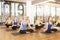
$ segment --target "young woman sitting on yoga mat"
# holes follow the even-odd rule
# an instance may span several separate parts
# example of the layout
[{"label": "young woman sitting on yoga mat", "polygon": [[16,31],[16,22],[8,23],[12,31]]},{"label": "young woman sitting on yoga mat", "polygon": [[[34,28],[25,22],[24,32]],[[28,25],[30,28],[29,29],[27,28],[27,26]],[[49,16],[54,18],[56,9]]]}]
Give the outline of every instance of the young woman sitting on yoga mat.
[{"label": "young woman sitting on yoga mat", "polygon": [[57,20],[55,25],[57,26],[55,27],[60,27],[60,16]]},{"label": "young woman sitting on yoga mat", "polygon": [[42,17],[37,17],[37,20],[35,22],[35,27],[36,31],[38,29],[44,28],[42,27],[44,26]]},{"label": "young woman sitting on yoga mat", "polygon": [[[27,21],[27,17],[25,15],[21,23],[21,27],[19,28],[18,32],[22,34],[30,33],[34,32],[33,28],[31,27],[30,26],[29,22]],[[29,29],[27,29],[27,27],[31,28]],[[28,25],[29,26],[27,26],[27,25]]]},{"label": "young woman sitting on yoga mat", "polygon": [[52,31],[55,32],[58,30],[56,29],[51,27],[54,27],[52,23],[52,17],[50,17],[49,16],[48,21],[45,27],[46,27],[44,31],[46,33],[52,33]]},{"label": "young woman sitting on yoga mat", "polygon": [[17,17],[15,17],[13,21],[12,29],[15,30],[18,28],[19,23]]},{"label": "young woman sitting on yoga mat", "polygon": [[8,17],[6,22],[5,23],[5,24],[8,29],[11,25],[12,27],[12,21],[10,17]]}]

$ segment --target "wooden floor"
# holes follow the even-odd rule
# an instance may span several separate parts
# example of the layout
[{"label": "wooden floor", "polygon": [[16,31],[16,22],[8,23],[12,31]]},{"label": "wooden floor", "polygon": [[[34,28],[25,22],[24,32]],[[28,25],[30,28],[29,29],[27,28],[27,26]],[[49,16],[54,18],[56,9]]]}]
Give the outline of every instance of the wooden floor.
[{"label": "wooden floor", "polygon": [[20,35],[22,34],[18,35],[15,35],[11,34],[17,32],[15,31],[5,31],[7,30],[3,27],[5,26],[0,26],[0,40],[60,40],[60,32],[49,34],[42,34],[41,31],[34,33],[28,34],[24,34]]}]

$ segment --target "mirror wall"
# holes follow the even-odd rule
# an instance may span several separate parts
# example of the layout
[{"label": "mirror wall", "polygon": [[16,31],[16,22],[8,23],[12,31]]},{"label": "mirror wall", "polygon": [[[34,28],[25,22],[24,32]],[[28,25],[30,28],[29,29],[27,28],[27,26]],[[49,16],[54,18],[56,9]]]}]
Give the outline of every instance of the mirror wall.
[{"label": "mirror wall", "polygon": [[42,16],[45,22],[46,20],[47,22],[47,18],[50,16],[54,17],[55,18],[57,17],[55,16],[60,16],[60,4],[47,3],[43,4],[41,4],[35,5],[35,7],[36,13],[34,10],[35,14],[35,17],[40,16]]},{"label": "mirror wall", "polygon": [[12,2],[10,2],[0,1],[0,22],[5,22],[8,16],[11,16],[12,18],[12,20],[15,16],[19,18],[24,15],[25,10],[24,10],[26,5],[25,4],[25,3]]}]

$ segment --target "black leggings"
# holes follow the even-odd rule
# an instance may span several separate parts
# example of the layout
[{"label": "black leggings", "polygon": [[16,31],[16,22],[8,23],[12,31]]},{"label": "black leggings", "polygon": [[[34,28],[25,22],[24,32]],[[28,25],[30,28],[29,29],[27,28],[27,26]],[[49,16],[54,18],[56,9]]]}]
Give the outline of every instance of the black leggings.
[{"label": "black leggings", "polygon": [[15,30],[19,27],[16,26],[13,26],[12,29]]},{"label": "black leggings", "polygon": [[33,24],[30,24],[31,27],[34,27]]},{"label": "black leggings", "polygon": [[55,26],[60,27],[60,23],[59,23]]},{"label": "black leggings", "polygon": [[36,29],[40,29],[44,27],[44,24],[39,25],[41,26],[35,25],[35,29],[38,30]]},{"label": "black leggings", "polygon": [[13,25],[11,24],[5,24],[7,28],[10,28],[8,27]]},{"label": "black leggings", "polygon": [[56,31],[58,30],[56,29],[49,29],[51,30],[46,30],[45,33],[51,33],[51,31],[57,32]]},{"label": "black leggings", "polygon": [[25,34],[26,34],[26,32],[34,33],[32,32],[35,32],[31,29],[26,29],[28,30],[20,30],[20,32],[18,33]]}]

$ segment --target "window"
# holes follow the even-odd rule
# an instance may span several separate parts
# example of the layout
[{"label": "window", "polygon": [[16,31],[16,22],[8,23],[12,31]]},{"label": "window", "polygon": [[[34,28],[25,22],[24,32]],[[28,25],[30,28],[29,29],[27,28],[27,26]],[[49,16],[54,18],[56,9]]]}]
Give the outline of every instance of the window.
[{"label": "window", "polygon": [[11,3],[11,16],[15,17],[14,16],[20,17],[21,16],[22,16],[24,9],[23,8],[23,4],[17,3]]},{"label": "window", "polygon": [[18,5],[18,9],[20,10],[23,9],[22,5]]},{"label": "window", "polygon": [[56,16],[60,16],[60,8],[58,8],[60,7],[56,8]]},{"label": "window", "polygon": [[54,17],[55,15],[55,7],[51,7],[51,16]]},{"label": "window", "polygon": [[1,15],[1,1],[0,3],[0,17]]},{"label": "window", "polygon": [[11,16],[14,16],[14,3],[11,3]]},{"label": "window", "polygon": [[44,7],[44,16],[50,16],[50,6],[46,5]]},{"label": "window", "polygon": [[5,4],[5,14],[3,15],[9,16],[10,14],[10,5],[9,4]]},{"label": "window", "polygon": [[43,16],[43,6],[37,6],[37,16]]}]

